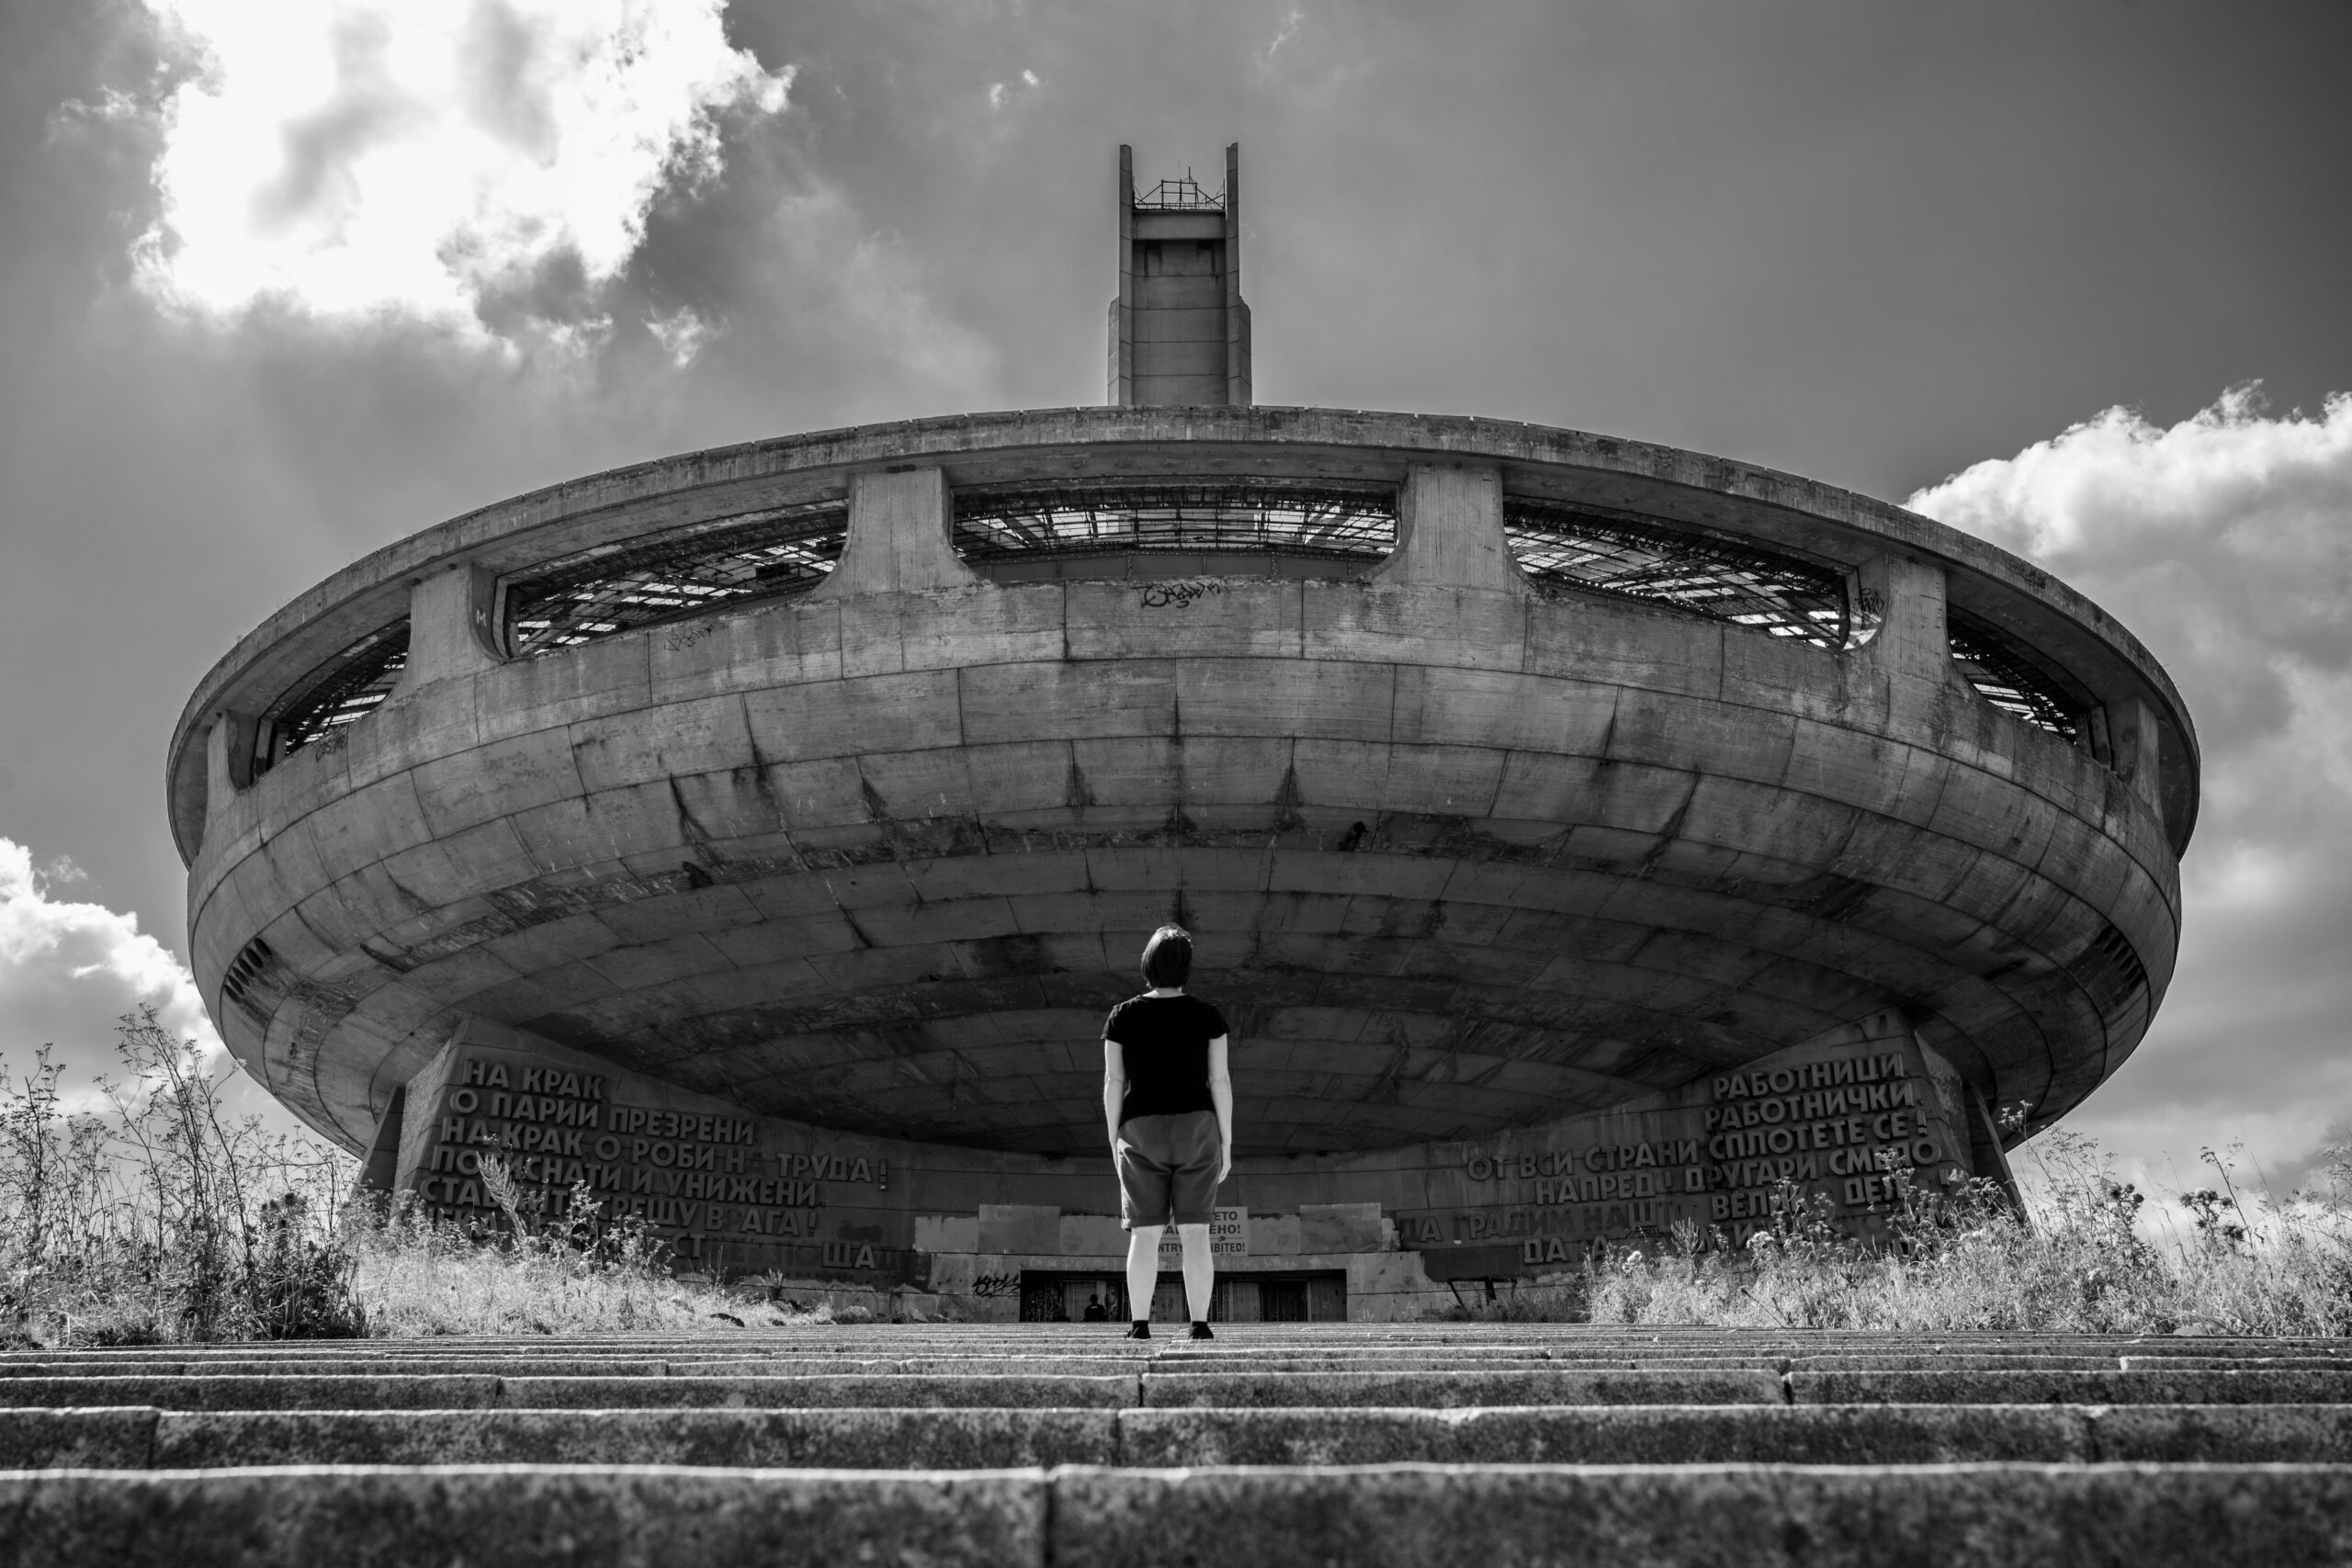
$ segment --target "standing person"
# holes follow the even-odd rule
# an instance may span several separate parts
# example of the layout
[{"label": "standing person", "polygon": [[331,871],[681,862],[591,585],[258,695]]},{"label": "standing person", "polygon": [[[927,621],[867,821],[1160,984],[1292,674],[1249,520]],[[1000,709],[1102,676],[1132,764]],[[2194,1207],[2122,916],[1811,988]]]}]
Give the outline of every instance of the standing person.
[{"label": "standing person", "polygon": [[1166,1224],[1175,1223],[1182,1243],[1185,1288],[1194,1340],[1213,1338],[1207,1321],[1215,1277],[1209,1235],[1216,1189],[1231,1169],[1232,1111],[1226,1021],[1215,1007],[1185,994],[1193,956],[1192,940],[1183,929],[1170,924],[1155,931],[1143,952],[1142,967],[1149,990],[1114,1007],[1104,1024],[1104,1115],[1122,1193],[1122,1225],[1130,1235],[1126,1269],[1132,1338],[1148,1339],[1148,1316],[1158,1280],[1158,1250]]}]

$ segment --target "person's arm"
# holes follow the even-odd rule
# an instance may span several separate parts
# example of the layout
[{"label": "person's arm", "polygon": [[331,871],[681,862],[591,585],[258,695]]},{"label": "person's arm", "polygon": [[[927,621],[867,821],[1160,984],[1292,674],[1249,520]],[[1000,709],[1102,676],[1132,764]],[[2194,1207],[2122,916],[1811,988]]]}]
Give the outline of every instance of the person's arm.
[{"label": "person's arm", "polygon": [[1104,1071],[1102,1102],[1108,1144],[1115,1159],[1121,1114],[1127,1085],[1123,1048],[1118,1041],[1106,1037],[1103,1042],[1104,1056]]},{"label": "person's arm", "polygon": [[1219,1127],[1221,1156],[1217,1180],[1221,1183],[1230,1175],[1232,1165],[1232,1092],[1228,1066],[1228,1036],[1221,1034],[1210,1042],[1208,1058],[1209,1087]]}]

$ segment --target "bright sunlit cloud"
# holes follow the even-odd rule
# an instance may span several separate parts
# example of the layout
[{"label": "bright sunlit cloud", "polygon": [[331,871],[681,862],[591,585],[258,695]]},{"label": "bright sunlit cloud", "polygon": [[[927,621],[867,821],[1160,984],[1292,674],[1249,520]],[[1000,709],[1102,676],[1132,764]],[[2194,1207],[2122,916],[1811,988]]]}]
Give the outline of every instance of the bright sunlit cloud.
[{"label": "bright sunlit cloud", "polygon": [[617,276],[643,239],[647,211],[664,189],[691,189],[721,171],[720,114],[782,110],[793,71],[771,71],[725,40],[719,0],[143,0],[198,68],[163,105],[164,146],[155,171],[163,211],[138,248],[139,281],[155,298],[194,313],[228,318],[265,301],[332,321],[395,315],[481,334],[478,306],[492,292],[526,290],[549,275],[589,290]]},{"label": "bright sunlit cloud", "polygon": [[114,1021],[143,1003],[154,1006],[160,1023],[181,1038],[193,1039],[217,1054],[221,1048],[189,971],[168,948],[139,929],[137,915],[60,896],[65,886],[81,879],[67,863],[38,864],[28,847],[0,836],[0,1021],[6,1021],[0,1048],[15,1076],[21,1077],[38,1046],[52,1043],[72,1070],[74,1087],[85,1092],[92,1074],[110,1069]]}]

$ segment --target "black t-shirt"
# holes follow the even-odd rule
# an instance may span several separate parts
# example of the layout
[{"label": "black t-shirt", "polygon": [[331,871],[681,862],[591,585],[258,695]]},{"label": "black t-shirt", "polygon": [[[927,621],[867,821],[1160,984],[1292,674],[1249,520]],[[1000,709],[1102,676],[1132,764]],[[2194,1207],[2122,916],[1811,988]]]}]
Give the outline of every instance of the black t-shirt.
[{"label": "black t-shirt", "polygon": [[1215,1110],[1208,1081],[1208,1047],[1211,1041],[1227,1032],[1226,1021],[1214,1006],[1189,996],[1159,998],[1146,994],[1124,1001],[1111,1011],[1104,1027],[1104,1038],[1120,1043],[1128,1082],[1120,1117],[1122,1122],[1139,1116],[1174,1114]]}]

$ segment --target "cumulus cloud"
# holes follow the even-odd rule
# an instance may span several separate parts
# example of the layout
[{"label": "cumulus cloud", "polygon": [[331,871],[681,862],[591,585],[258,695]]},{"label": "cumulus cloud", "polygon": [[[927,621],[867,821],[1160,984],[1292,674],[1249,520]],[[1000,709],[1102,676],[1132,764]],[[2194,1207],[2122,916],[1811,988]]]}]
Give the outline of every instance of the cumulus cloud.
[{"label": "cumulus cloud", "polygon": [[20,1068],[37,1046],[52,1043],[85,1090],[89,1075],[108,1066],[113,1021],[144,1003],[155,1007],[159,1021],[182,1038],[195,1039],[217,1056],[222,1052],[188,970],[168,948],[139,929],[137,915],[59,897],[62,887],[80,879],[69,863],[38,863],[28,847],[0,837],[0,1019],[7,1029],[0,1051]]},{"label": "cumulus cloud", "polygon": [[2333,395],[2317,415],[2269,413],[2256,387],[2240,387],[2180,423],[2159,427],[2133,410],[2110,409],[2011,457],[1981,463],[1910,498],[1907,505],[2026,555],[2086,592],[2144,638],[2182,687],[2204,746],[2204,810],[2184,871],[2186,929],[2181,965],[2164,1010],[2139,1055],[2075,1119],[2137,1166],[2194,1172],[2198,1149],[2242,1141],[2282,1185],[2298,1175],[2330,1126],[2352,1116],[2352,976],[2342,957],[2352,938],[2352,395]]},{"label": "cumulus cloud", "polygon": [[[648,213],[661,196],[705,186],[721,172],[721,118],[730,113],[773,116],[784,107],[792,75],[727,44],[718,0],[143,0],[190,69],[160,106],[163,146],[154,169],[162,211],[138,247],[138,281],[153,296],[189,313],[228,319],[266,303],[322,320],[408,319],[481,337],[484,301],[517,296],[593,294],[619,276],[644,240]],[[597,328],[595,310],[574,305],[558,322]]]}]

